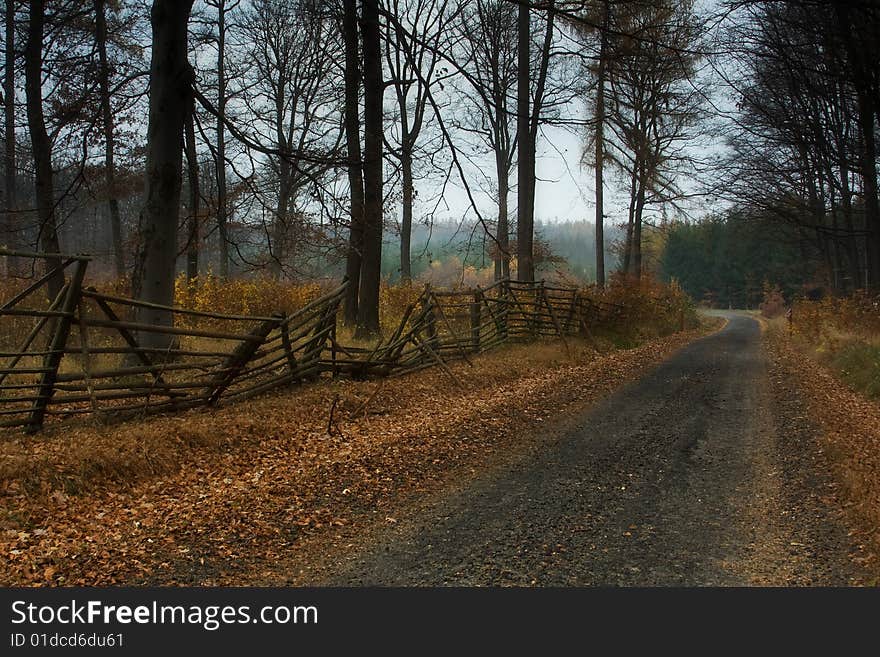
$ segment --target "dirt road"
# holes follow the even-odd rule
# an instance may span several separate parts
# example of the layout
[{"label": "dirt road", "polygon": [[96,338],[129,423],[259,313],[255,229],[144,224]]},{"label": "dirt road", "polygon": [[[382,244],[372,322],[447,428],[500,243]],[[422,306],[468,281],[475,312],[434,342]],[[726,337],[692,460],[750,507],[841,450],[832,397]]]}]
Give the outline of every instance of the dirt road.
[{"label": "dirt road", "polygon": [[424,504],[418,512],[389,526],[369,549],[340,558],[329,568],[328,584],[443,585],[694,585],[803,584],[843,585],[860,581],[848,555],[853,549],[832,499],[833,493],[814,435],[795,399],[769,381],[759,324],[750,317],[733,314],[725,329],[690,344],[640,380],[623,388],[587,413],[548,447],[462,485],[461,489]]}]

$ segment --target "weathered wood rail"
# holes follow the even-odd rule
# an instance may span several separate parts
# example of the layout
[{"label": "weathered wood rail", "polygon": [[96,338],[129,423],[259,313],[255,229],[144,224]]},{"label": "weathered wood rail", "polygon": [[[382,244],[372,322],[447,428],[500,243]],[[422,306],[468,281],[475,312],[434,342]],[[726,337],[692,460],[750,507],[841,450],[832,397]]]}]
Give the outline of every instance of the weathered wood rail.
[{"label": "weathered wood rail", "polygon": [[[241,316],[161,306],[101,292],[83,285],[89,258],[63,255],[60,269],[65,275],[65,285],[52,301],[46,300],[45,287],[57,270],[35,279],[0,307],[0,427],[39,431],[47,421],[86,415],[121,417],[215,405],[241,400],[260,393],[314,379],[323,374],[360,378],[398,375],[437,365],[454,376],[445,363],[487,351],[507,342],[590,333],[619,314],[623,308],[593,300],[582,289],[547,286],[542,282],[501,281],[485,289],[447,291],[426,286],[416,301],[407,307],[397,328],[369,349],[341,343],[337,335],[337,319],[346,284],[338,286],[291,315]],[[171,322],[160,326],[138,321],[139,310],[166,310]],[[42,261],[46,254],[0,251],[0,255]]]}]

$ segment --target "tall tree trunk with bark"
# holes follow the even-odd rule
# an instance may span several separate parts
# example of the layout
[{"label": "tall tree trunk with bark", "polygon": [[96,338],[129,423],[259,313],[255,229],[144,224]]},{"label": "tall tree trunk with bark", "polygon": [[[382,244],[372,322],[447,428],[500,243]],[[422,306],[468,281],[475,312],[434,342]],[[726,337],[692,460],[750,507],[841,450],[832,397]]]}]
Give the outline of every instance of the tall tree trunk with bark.
[{"label": "tall tree trunk with bark", "polygon": [[[4,163],[5,221],[6,233],[4,237],[10,247],[15,248],[21,244],[16,232],[17,224],[16,218],[17,202],[16,167],[15,103],[15,10],[16,0],[6,0],[5,9],[5,50],[4,54],[5,68],[3,84],[4,102],[4,138],[5,142]],[[6,258],[8,268],[15,269],[11,258]]]},{"label": "tall tree trunk with bark", "polygon": [[607,34],[609,15],[609,9],[607,0],[603,4],[603,17],[601,22],[600,45],[597,66],[597,75],[595,129],[595,244],[596,280],[597,286],[604,287],[605,283],[604,234],[604,161],[605,157],[604,144],[606,62],[608,45]]},{"label": "tall tree trunk with bark", "polygon": [[287,243],[289,230],[290,208],[292,189],[292,173],[290,163],[283,158],[278,162],[279,172],[279,192],[276,200],[275,217],[273,224],[272,246],[273,256],[270,266],[270,271],[273,277],[280,280],[283,273],[283,264],[287,254]]},{"label": "tall tree trunk with bark", "polygon": [[363,0],[361,24],[363,46],[365,111],[364,118],[364,157],[363,170],[364,192],[364,227],[357,329],[356,334],[360,337],[367,337],[378,334],[380,328],[379,315],[379,291],[381,275],[381,257],[383,214],[383,159],[382,155],[383,137],[383,83],[378,0]]},{"label": "tall tree trunk with bark", "polygon": [[[497,243],[496,247],[497,253],[495,260],[495,280],[508,279],[510,274],[509,235],[509,205],[508,201],[509,193],[509,171],[508,166],[510,154],[496,145],[495,153],[496,175],[498,182],[498,215],[496,237]],[[500,144],[500,140],[496,140],[496,144]]]},{"label": "tall tree trunk with bark", "polygon": [[226,15],[228,11],[225,0],[221,0],[218,4],[218,49],[217,68],[218,88],[217,111],[217,123],[216,127],[217,139],[216,147],[217,155],[216,171],[217,177],[217,214],[216,219],[220,243],[219,254],[219,274],[221,279],[226,280],[229,275],[230,254],[229,249],[226,165],[225,114],[227,102],[226,94],[227,84],[225,64]]},{"label": "tall tree trunk with bark", "polygon": [[402,210],[400,256],[401,282],[408,285],[411,281],[411,241],[413,214],[414,188],[413,175],[413,159],[412,146],[408,139],[404,139],[401,149],[402,204]]},{"label": "tall tree trunk with bark", "polygon": [[880,202],[878,198],[877,169],[877,151],[875,127],[880,109],[877,105],[876,54],[877,42],[875,33],[873,40],[865,41],[864,34],[865,16],[858,3],[842,3],[834,3],[838,31],[851,67],[850,81],[855,90],[857,118],[861,139],[861,148],[859,154],[859,166],[863,184],[866,235],[865,244],[866,261],[865,286],[874,289],[880,289]]},{"label": "tall tree trunk with bark", "polygon": [[534,158],[530,148],[530,72],[531,68],[530,55],[530,13],[528,3],[520,3],[518,10],[518,65],[517,88],[517,134],[518,146],[517,186],[517,279],[521,281],[530,281],[534,279],[533,244],[533,218],[529,213],[529,203],[531,180],[531,169],[530,165]]},{"label": "tall tree trunk with bark", "polygon": [[107,49],[106,0],[94,0],[95,20],[95,41],[99,58],[99,83],[102,121],[105,144],[105,179],[109,218],[114,256],[115,273],[118,278],[125,276],[125,267],[119,202],[117,197],[115,173],[115,142],[113,112],[111,107],[110,74]]},{"label": "tall tree trunk with bark", "polygon": [[[34,176],[35,194],[39,224],[39,247],[45,253],[59,254],[60,250],[55,212],[54,187],[51,146],[44,119],[42,91],[42,55],[44,31],[44,0],[29,0],[29,15],[28,36],[25,51],[25,60],[27,115],[34,162]],[[56,255],[46,259],[46,269],[50,270],[57,267],[59,271],[51,277],[47,285],[49,297],[55,298],[64,284],[64,275],[60,270],[61,258]]]},{"label": "tall tree trunk with bark", "polygon": [[185,126],[185,144],[188,173],[189,195],[187,229],[187,255],[186,276],[188,281],[192,281],[199,276],[199,251],[200,241],[199,218],[200,192],[199,169],[195,139],[195,107],[194,100],[190,103],[190,107]]},{"label": "tall tree trunk with bark", "polygon": [[535,93],[532,101],[531,114],[529,124],[528,169],[527,212],[529,227],[530,261],[531,275],[530,280],[534,280],[535,276],[534,249],[534,227],[536,196],[536,152],[538,135],[544,103],[544,96],[549,68],[555,17],[554,0],[549,0],[544,38],[540,54]]},{"label": "tall tree trunk with bark", "polygon": [[637,194],[633,221],[632,244],[633,253],[632,258],[633,276],[636,281],[640,281],[642,276],[643,262],[642,238],[643,216],[645,204],[646,188],[645,172],[643,167],[639,174],[639,184]]},{"label": "tall tree trunk with bark", "polygon": [[863,189],[865,208],[867,269],[866,286],[871,289],[880,289],[880,202],[878,202],[877,165],[877,152],[875,132],[875,109],[870,94],[858,93],[858,117],[862,141],[862,148],[860,154],[860,167],[862,171]]},{"label": "tall tree trunk with bark", "polygon": [[343,0],[343,38],[345,46],[345,96],[344,125],[347,148],[347,170],[350,189],[350,221],[349,240],[346,261],[346,276],[348,280],[348,287],[345,294],[343,318],[346,326],[353,326],[357,323],[359,289],[363,242],[364,192],[360,136],[359,97],[360,84],[359,43],[357,0]]},{"label": "tall tree trunk with bark", "polygon": [[[193,73],[187,59],[187,28],[193,0],[154,0],[151,12],[152,42],[148,128],[147,136],[145,204],[142,213],[142,250],[139,257],[140,271],[136,279],[136,297],[147,302],[165,305],[173,304],[178,221],[182,179],[182,142],[184,127],[191,105]],[[155,325],[171,325],[171,313],[163,310],[143,310],[140,320]],[[146,346],[164,347],[170,343],[167,336],[148,333],[141,337]]]},{"label": "tall tree trunk with bark", "polygon": [[632,265],[634,229],[636,210],[637,188],[638,190],[636,169],[637,163],[634,163],[634,168],[631,174],[630,183],[630,189],[628,209],[628,218],[626,230],[622,271],[627,278],[632,275]]}]

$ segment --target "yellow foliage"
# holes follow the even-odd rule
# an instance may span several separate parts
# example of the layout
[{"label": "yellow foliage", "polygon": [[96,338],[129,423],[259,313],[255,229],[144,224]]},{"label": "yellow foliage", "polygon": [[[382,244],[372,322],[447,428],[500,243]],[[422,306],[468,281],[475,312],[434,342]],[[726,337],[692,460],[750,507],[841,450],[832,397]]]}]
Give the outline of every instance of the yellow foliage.
[{"label": "yellow foliage", "polygon": [[635,281],[618,273],[611,277],[605,288],[592,287],[587,289],[587,295],[595,301],[613,304],[619,307],[618,312],[606,318],[604,326],[624,339],[631,339],[637,342],[642,339],[667,334],[696,325],[695,303],[675,281],[668,284],[660,282],[650,277]]},{"label": "yellow foliage", "polygon": [[851,296],[843,298],[827,297],[818,301],[798,300],[792,304],[792,327],[795,335],[815,345],[834,348],[843,336],[860,338],[875,342],[880,336],[880,297],[872,297],[860,291]]},{"label": "yellow foliage", "polygon": [[316,282],[294,284],[270,278],[258,278],[250,279],[236,278],[224,280],[210,273],[189,281],[182,273],[175,281],[175,305],[191,310],[217,312],[226,314],[267,316],[279,312],[290,314],[300,309],[326,292],[327,288]]}]

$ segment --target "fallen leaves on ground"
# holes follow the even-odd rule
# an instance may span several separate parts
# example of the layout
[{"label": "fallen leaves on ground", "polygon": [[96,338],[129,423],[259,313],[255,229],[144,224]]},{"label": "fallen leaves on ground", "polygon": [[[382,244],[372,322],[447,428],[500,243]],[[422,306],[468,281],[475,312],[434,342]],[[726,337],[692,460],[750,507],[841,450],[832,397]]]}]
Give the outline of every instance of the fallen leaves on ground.
[{"label": "fallen leaves on ground", "polygon": [[880,570],[880,458],[880,405],[851,390],[825,367],[812,358],[777,329],[767,332],[769,349],[774,365],[788,380],[796,383],[806,402],[810,420],[817,424],[821,432],[821,441],[834,470],[834,477],[841,485],[840,496],[864,554],[860,558],[865,566]]},{"label": "fallen leaves on ground", "polygon": [[[470,476],[494,458],[535,443],[556,422],[579,411],[645,371],[700,334],[704,329],[653,340],[634,349],[596,355],[590,346],[576,342],[511,346],[452,367],[455,381],[439,368],[380,382],[321,382],[214,411],[198,411],[106,427],[91,425],[55,430],[37,438],[23,438],[0,445],[0,585],[274,584],[296,582],[297,573],[331,549],[347,549],[343,539],[377,524],[394,523],[407,499],[430,494],[452,478]],[[333,424],[328,423],[330,408],[335,405]]]}]

